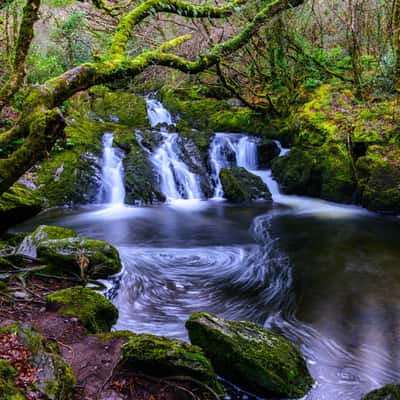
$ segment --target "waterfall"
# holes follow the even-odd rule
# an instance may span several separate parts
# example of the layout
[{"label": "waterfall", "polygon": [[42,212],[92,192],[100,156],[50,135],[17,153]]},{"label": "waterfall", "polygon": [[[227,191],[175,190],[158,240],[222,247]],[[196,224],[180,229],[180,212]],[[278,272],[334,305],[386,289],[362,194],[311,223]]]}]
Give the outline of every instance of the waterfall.
[{"label": "waterfall", "polygon": [[[198,176],[190,171],[188,167],[183,160],[182,152],[179,143],[179,135],[176,133],[168,133],[165,128],[161,128],[160,133],[164,139],[151,158],[151,160],[157,171],[160,178],[160,185],[162,193],[166,196],[167,200],[170,201],[181,199],[199,199],[203,198]],[[163,124],[174,125],[172,117],[168,111],[157,99],[146,99],[148,116],[152,127],[155,127],[159,124]]]},{"label": "waterfall", "polygon": [[212,180],[215,188],[214,193],[214,198],[223,198],[223,190],[219,175],[222,168],[229,168],[233,166],[242,167],[250,171],[256,170],[258,162],[257,157],[257,139],[245,135],[229,133],[216,133],[210,148],[210,163]]},{"label": "waterfall", "polygon": [[102,178],[102,186],[99,195],[99,202],[111,204],[115,205],[124,203],[125,193],[124,181],[123,176],[124,176],[123,163],[123,151],[113,146],[113,133],[105,133],[103,137]]}]

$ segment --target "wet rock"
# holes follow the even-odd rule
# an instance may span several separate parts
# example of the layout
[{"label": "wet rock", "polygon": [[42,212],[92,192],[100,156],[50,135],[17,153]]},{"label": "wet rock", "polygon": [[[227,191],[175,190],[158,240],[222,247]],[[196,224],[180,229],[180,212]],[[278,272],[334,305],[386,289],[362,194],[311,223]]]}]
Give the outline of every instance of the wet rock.
[{"label": "wet rock", "polygon": [[383,387],[373,391],[364,396],[362,400],[400,400],[400,385],[390,384]]},{"label": "wet rock", "polygon": [[240,167],[234,167],[231,169],[223,168],[220,172],[220,177],[224,192],[225,198],[233,202],[243,202],[256,200],[258,199],[271,200],[272,196],[267,187],[261,179],[260,177],[252,174],[245,169]]},{"label": "wet rock", "polygon": [[265,169],[270,168],[272,160],[278,156],[280,152],[278,145],[272,140],[264,139],[257,145],[258,167],[260,169]]},{"label": "wet rock", "polygon": [[136,371],[140,371],[151,376],[165,377],[172,376],[187,376],[199,381],[207,385],[220,395],[223,395],[223,388],[217,381],[215,373],[210,362],[205,356],[199,347],[191,345],[183,341],[147,334],[133,335],[127,343],[121,347],[122,359],[124,365]]},{"label": "wet rock", "polygon": [[54,273],[61,274],[84,276],[88,276],[92,278],[105,278],[119,272],[122,267],[118,251],[110,244],[103,241],[84,238],[73,237],[71,238],[43,241],[37,247],[37,256],[43,263],[48,265]]},{"label": "wet rock", "polygon": [[245,321],[229,321],[207,313],[199,313],[191,316],[186,324],[191,342],[201,347],[218,374],[247,391],[263,397],[271,396],[297,398],[303,397],[309,390],[313,384],[313,380],[308,371],[305,360],[295,346],[282,337],[264,329],[254,323]]},{"label": "wet rock", "polygon": [[79,318],[87,331],[91,333],[96,333],[109,332],[111,328],[116,322],[118,318],[118,310],[111,302],[102,295],[88,288],[82,287],[74,287],[54,292],[46,297],[48,308],[57,309],[59,314],[71,316]]},{"label": "wet rock", "polygon": [[78,236],[76,232],[70,229],[61,227],[54,226],[40,225],[35,230],[33,233],[26,236],[25,237],[20,245],[17,250],[17,253],[24,254],[29,256],[36,257],[36,249],[38,245],[42,242],[50,240],[66,239]]},{"label": "wet rock", "polygon": [[21,184],[15,184],[6,192],[0,196],[0,232],[4,231],[11,226],[30,218],[39,213],[43,207],[43,203],[39,195]]}]

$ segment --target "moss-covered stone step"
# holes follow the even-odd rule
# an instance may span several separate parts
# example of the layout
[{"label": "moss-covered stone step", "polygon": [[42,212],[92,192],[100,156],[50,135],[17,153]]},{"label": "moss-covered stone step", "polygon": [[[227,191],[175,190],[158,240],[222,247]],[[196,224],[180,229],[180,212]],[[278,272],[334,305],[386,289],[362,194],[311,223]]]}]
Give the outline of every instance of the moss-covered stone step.
[{"label": "moss-covered stone step", "polygon": [[271,200],[272,197],[270,191],[261,178],[249,172],[245,169],[241,167],[233,167],[232,169],[224,168],[220,170],[220,178],[224,193],[224,197],[231,202],[248,202],[259,199],[267,200]]},{"label": "moss-covered stone step", "polygon": [[218,374],[247,391],[263,397],[273,396],[286,398],[299,398],[304,396],[312,386],[313,380],[309,373],[305,360],[295,346],[282,337],[264,329],[254,323],[245,321],[229,321],[207,313],[199,313],[191,316],[186,324],[191,342],[201,347],[206,355],[210,359],[215,370]]},{"label": "moss-covered stone step", "polygon": [[102,295],[88,288],[82,287],[74,287],[54,292],[47,296],[46,300],[49,308],[57,309],[58,313],[79,318],[86,330],[90,333],[98,333],[109,332],[111,328],[116,322],[118,318],[118,310],[111,302]]},{"label": "moss-covered stone step", "polygon": [[200,348],[179,340],[169,339],[164,337],[148,334],[132,335],[128,342],[121,347],[122,361],[126,367],[139,371],[152,376],[165,377],[187,376],[195,379],[208,386],[219,395],[223,395],[224,391],[222,387],[217,381],[215,373],[211,364]]}]

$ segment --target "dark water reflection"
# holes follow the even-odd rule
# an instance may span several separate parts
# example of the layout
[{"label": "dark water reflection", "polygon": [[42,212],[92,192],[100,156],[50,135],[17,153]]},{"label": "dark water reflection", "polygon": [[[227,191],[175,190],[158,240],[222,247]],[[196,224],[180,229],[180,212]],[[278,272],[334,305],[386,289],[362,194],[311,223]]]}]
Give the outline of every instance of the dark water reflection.
[{"label": "dark water reflection", "polygon": [[80,234],[109,241],[119,248],[125,267],[113,299],[121,311],[117,327],[185,338],[184,320],[194,311],[205,310],[236,319],[249,319],[275,329],[299,344],[318,383],[306,399],[359,400],[363,393],[389,382],[400,381],[400,222],[364,214],[336,213],[311,215],[295,213],[286,208],[270,207],[262,203],[247,207],[231,206],[216,202],[204,202],[187,207],[168,206],[136,208],[53,210],[19,227],[28,231],[40,223],[66,226],[77,230]]}]

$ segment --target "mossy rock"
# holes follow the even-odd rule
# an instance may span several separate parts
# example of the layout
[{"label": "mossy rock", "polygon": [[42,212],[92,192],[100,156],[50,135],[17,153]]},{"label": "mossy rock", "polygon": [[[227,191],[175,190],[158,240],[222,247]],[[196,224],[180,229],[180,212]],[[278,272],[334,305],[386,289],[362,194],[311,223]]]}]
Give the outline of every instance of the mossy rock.
[{"label": "mossy rock", "polygon": [[144,129],[150,127],[146,109],[146,103],[144,99],[133,93],[123,90],[117,90],[113,91],[104,86],[96,86],[89,91],[93,99],[92,100],[91,108],[99,118],[100,117],[105,121],[115,123],[138,129]]},{"label": "mossy rock", "polygon": [[229,321],[207,313],[199,313],[191,316],[186,324],[190,339],[192,343],[201,347],[206,355],[210,359],[215,370],[218,374],[245,390],[263,397],[275,396],[280,397],[299,398],[305,396],[313,384],[313,380],[308,371],[305,360],[295,346],[282,337],[264,329],[254,323],[245,321]]},{"label": "mossy rock", "polygon": [[234,202],[247,202],[259,199],[271,200],[272,196],[267,187],[261,179],[260,177],[252,174],[242,167],[233,167],[232,169],[224,168],[220,170],[220,178],[224,193],[224,197],[228,200]]},{"label": "mossy rock", "polygon": [[[30,352],[29,363],[35,370],[38,378],[33,387],[33,391],[40,393],[47,398],[51,400],[69,400],[73,398],[74,388],[76,384],[76,379],[71,368],[61,356],[58,348],[54,343],[48,344],[45,337],[36,332],[27,325],[13,324],[15,325],[8,326],[1,328],[1,332],[6,332],[15,333],[18,337],[20,343]],[[25,397],[18,397],[18,391],[15,397],[5,397],[5,400],[12,399],[18,400]],[[0,379],[0,394],[2,389],[1,378]],[[13,373],[8,367],[8,374]],[[0,359],[0,370],[3,368]]]},{"label": "mossy rock", "polygon": [[30,218],[39,213],[43,207],[43,203],[38,193],[31,190],[21,184],[14,184],[9,190],[0,196],[0,232],[4,231],[11,226]]},{"label": "mossy rock", "polygon": [[200,348],[179,340],[170,339],[163,337],[146,334],[132,336],[127,343],[121,347],[122,361],[125,365],[133,370],[138,371],[154,376],[162,377],[177,376],[187,376],[196,379],[209,386],[221,396],[224,392],[222,386],[217,382],[216,375],[210,362],[205,356]]},{"label": "mossy rock", "polygon": [[72,237],[72,238],[45,241],[40,243],[37,247],[37,257],[56,272],[60,273],[82,275],[81,268],[82,264],[86,264],[84,274],[93,278],[105,278],[117,273],[122,269],[121,261],[117,250],[109,243],[99,240]]},{"label": "mossy rock", "polygon": [[314,197],[319,197],[321,190],[321,174],[318,155],[314,152],[308,151],[295,147],[294,146],[289,153],[282,157],[274,159],[272,163],[272,171],[279,184],[282,191],[287,194],[291,194],[306,195]]},{"label": "mossy rock", "polygon": [[319,153],[321,168],[321,192],[320,197],[326,200],[342,203],[351,203],[356,187],[352,164],[352,160],[345,145],[341,143],[325,144]]},{"label": "mossy rock", "polygon": [[3,400],[24,400],[25,398],[20,391],[14,384],[14,380],[16,376],[16,370],[8,363],[4,360],[0,358],[0,398]]},{"label": "mossy rock", "polygon": [[364,157],[360,157],[357,161],[356,166],[359,178],[358,188],[361,204],[370,210],[382,213],[395,215],[400,214],[400,150],[392,147],[384,146],[371,146]]},{"label": "mossy rock", "polygon": [[47,303],[50,308],[56,308],[59,314],[64,315],[73,316],[79,318],[87,331],[91,333],[96,333],[109,332],[111,328],[116,322],[118,318],[118,310],[111,302],[102,295],[88,288],[82,287],[74,287],[54,292],[46,297]]},{"label": "mossy rock", "polygon": [[257,144],[257,148],[258,168],[261,169],[265,169],[270,168],[273,159],[279,156],[280,150],[277,144],[272,140],[265,139],[261,141],[261,142]]},{"label": "mossy rock", "polygon": [[99,122],[90,118],[90,98],[86,95],[74,97],[71,101],[71,105],[68,111],[67,125],[65,129],[65,141],[57,141],[48,158],[37,165],[32,171],[37,190],[45,200],[48,207],[83,204],[95,202],[101,183],[101,167],[99,160],[102,154],[102,137],[105,131],[113,131],[113,125]]},{"label": "mossy rock", "polygon": [[400,400],[400,385],[390,384],[383,387],[373,391],[369,393],[362,398],[362,400]]},{"label": "mossy rock", "polygon": [[71,229],[55,226],[41,225],[36,228],[34,232],[26,236],[20,245],[17,250],[18,253],[23,254],[29,255],[36,258],[36,249],[38,245],[42,242],[50,240],[66,239],[78,236],[76,232]]}]

